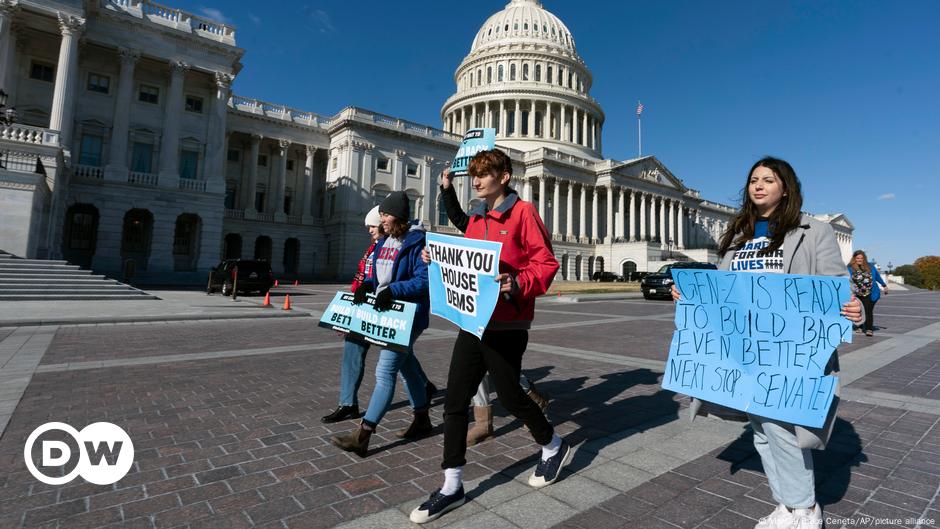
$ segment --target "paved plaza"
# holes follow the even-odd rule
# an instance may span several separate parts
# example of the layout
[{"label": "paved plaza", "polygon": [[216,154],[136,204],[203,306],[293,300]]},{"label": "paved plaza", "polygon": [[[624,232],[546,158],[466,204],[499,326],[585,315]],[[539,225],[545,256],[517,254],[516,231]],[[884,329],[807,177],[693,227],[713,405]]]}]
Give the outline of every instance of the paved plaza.
[{"label": "paved plaza", "polygon": [[[25,317],[19,326],[0,327],[0,473],[0,528],[165,527],[226,528],[413,527],[407,513],[442,483],[442,404],[450,351],[455,335],[452,325],[436,318],[417,344],[417,354],[432,381],[441,387],[431,412],[436,434],[416,442],[402,442],[392,434],[411,420],[402,390],[372,441],[367,459],[339,451],[329,443],[329,435],[354,428],[354,421],[324,426],[318,419],[337,404],[341,342],[333,333],[317,328],[316,318],[336,289],[325,285],[280,288],[275,304],[289,291],[301,317],[258,318],[260,299],[248,298],[234,309],[216,298],[205,302],[207,317],[244,311],[243,319],[198,319],[200,310],[176,311],[187,317],[161,321],[158,311],[140,311],[145,323],[39,325]],[[568,302],[563,298],[541,299],[524,364],[525,372],[552,401],[548,414],[558,430],[577,448],[563,480],[537,492],[525,483],[535,463],[536,447],[518,422],[496,405],[496,438],[469,449],[465,478],[470,502],[427,526],[434,528],[749,528],[775,508],[749,430],[741,423],[688,418],[687,399],[659,388],[672,326],[672,303],[629,299]],[[842,387],[836,431],[826,451],[815,453],[818,497],[831,527],[940,528],[940,293],[894,292],[877,304],[875,338],[855,334],[855,343],[841,347]],[[115,485],[99,487],[79,479],[61,487],[42,484],[27,471],[22,457],[26,439],[36,426],[56,420],[80,428],[95,421],[111,421],[127,430],[136,448],[132,471]],[[360,396],[362,406],[369,400],[377,354],[372,351]],[[115,321],[133,320],[134,311],[111,306]],[[92,317],[96,309],[87,303],[83,316]]]}]

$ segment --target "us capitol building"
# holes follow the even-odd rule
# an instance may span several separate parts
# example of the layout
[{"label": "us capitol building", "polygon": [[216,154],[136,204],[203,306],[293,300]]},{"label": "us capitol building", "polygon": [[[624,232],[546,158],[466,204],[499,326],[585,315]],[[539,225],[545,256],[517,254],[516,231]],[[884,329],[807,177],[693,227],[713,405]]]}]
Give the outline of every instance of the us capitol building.
[{"label": "us capitol building", "polygon": [[[453,158],[464,132],[471,127],[495,127],[499,145],[514,159],[514,187],[537,207],[552,237],[562,280],[587,280],[594,271],[649,271],[676,260],[716,261],[715,244],[735,209],[703,198],[652,155],[630,160],[604,159],[602,148],[603,109],[590,95],[593,78],[565,24],[535,0],[513,0],[483,24],[455,75],[456,91],[441,108],[442,129],[354,107],[326,116],[231,93],[232,80],[240,73],[243,50],[237,46],[233,27],[146,0],[0,0],[0,87],[8,96],[6,108],[16,107],[15,119],[0,123],[0,249],[23,257],[63,259],[120,278],[131,267],[140,282],[197,282],[222,258],[261,258],[270,260],[278,276],[350,278],[368,240],[361,221],[368,210],[393,190],[403,190],[411,197],[413,213],[435,232],[454,233],[438,200],[438,176]],[[843,215],[824,215],[836,231],[846,262],[851,251],[853,226]],[[473,199],[468,179],[457,179],[458,190],[466,205]],[[728,187],[737,190],[741,180],[739,166],[729,173]]]}]

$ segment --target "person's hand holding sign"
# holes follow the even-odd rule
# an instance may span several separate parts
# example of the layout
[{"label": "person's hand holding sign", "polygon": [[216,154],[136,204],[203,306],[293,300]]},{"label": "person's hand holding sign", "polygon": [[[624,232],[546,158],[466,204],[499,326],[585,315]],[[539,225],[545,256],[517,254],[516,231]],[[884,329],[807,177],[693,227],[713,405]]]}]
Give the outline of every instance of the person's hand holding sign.
[{"label": "person's hand holding sign", "polygon": [[672,298],[674,302],[678,302],[680,299],[681,295],[679,291],[675,285],[673,284],[671,288],[671,292]]},{"label": "person's hand holding sign", "polygon": [[367,295],[371,290],[371,286],[366,284],[361,284],[355,291],[353,299],[353,303],[357,305],[364,303],[367,299]]},{"label": "person's hand holding sign", "polygon": [[448,189],[451,185],[453,178],[450,174],[450,168],[445,168],[441,175],[441,185],[444,189]]},{"label": "person's hand holding sign", "polygon": [[376,295],[375,302],[374,306],[375,310],[381,312],[389,310],[392,308],[393,298],[392,293],[390,288],[385,288]]},{"label": "person's hand holding sign", "polygon": [[430,255],[426,247],[422,251],[421,256],[422,260],[426,265],[431,263],[431,260]]},{"label": "person's hand holding sign", "polygon": [[494,280],[500,283],[500,293],[512,293],[516,286],[516,284],[513,278],[510,274],[504,273],[495,276]]}]

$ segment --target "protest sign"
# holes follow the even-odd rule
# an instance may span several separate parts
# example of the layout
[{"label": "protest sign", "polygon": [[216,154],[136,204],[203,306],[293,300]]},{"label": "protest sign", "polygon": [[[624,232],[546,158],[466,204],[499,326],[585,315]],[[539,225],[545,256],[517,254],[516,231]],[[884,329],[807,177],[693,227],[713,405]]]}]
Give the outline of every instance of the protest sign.
[{"label": "protest sign", "polygon": [[663,388],[756,415],[809,427],[823,427],[838,381],[837,377],[824,375],[824,369],[839,342],[852,342],[852,324],[840,314],[841,306],[850,299],[849,281],[844,277],[744,273],[695,269],[673,269],[672,276],[682,297],[676,306],[675,326],[662,384]]},{"label": "protest sign", "polygon": [[337,292],[321,318],[318,326],[346,333],[354,338],[395,351],[404,352],[408,351],[416,305],[408,302],[394,301],[390,310],[379,312],[374,309],[375,296],[369,295],[366,302],[359,305],[353,303],[353,294],[345,292]]},{"label": "protest sign", "polygon": [[467,176],[469,164],[473,156],[482,151],[495,149],[496,132],[494,128],[475,128],[467,131],[465,135],[451,167],[449,172],[453,176]]},{"label": "protest sign", "polygon": [[431,261],[428,271],[430,289],[431,313],[453,322],[462,329],[481,338],[495,307],[499,294],[499,283],[494,279],[498,275],[501,243],[461,238],[432,233],[428,233],[426,242]]}]

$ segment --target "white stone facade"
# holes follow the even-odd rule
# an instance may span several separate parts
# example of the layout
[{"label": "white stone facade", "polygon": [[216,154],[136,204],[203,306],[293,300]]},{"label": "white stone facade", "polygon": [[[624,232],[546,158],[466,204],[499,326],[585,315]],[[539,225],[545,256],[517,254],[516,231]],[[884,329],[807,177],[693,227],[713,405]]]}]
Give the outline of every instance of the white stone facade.
[{"label": "white stone facade", "polygon": [[[537,207],[553,239],[562,279],[587,280],[594,271],[644,272],[678,259],[715,261],[715,243],[735,210],[701,198],[653,156],[624,161],[603,159],[601,140],[604,112],[589,94],[593,79],[564,24],[534,0],[514,0],[484,23],[455,76],[457,91],[441,107],[443,130],[352,107],[329,117],[229,93],[242,56],[231,27],[143,0],[100,0],[48,3],[23,0],[0,0],[0,85],[18,111],[17,123],[0,128],[0,248],[22,256],[62,258],[119,277],[131,271],[138,280],[156,282],[202,281],[208,268],[224,257],[267,258],[279,276],[349,278],[368,240],[361,222],[366,212],[390,191],[404,190],[413,200],[414,215],[435,231],[452,232],[438,203],[438,175],[450,163],[465,129],[475,126],[495,127],[499,144],[514,160],[514,187]],[[820,217],[834,225],[846,257],[851,253],[852,226],[842,214]],[[467,180],[460,179],[457,190],[467,205],[472,197]]]}]

